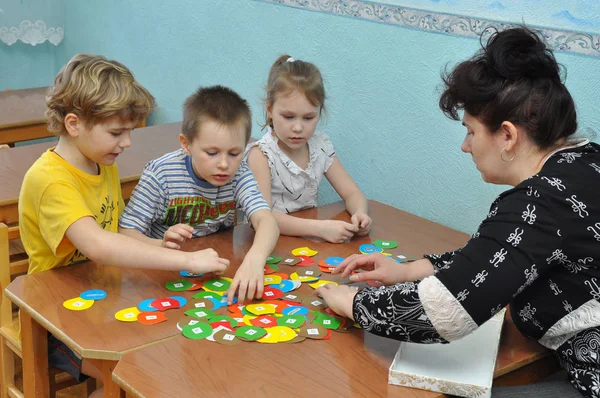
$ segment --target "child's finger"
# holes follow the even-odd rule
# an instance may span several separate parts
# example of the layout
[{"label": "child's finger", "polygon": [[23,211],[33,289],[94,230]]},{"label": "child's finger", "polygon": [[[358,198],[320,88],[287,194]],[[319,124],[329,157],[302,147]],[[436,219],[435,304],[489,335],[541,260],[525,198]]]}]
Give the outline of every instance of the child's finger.
[{"label": "child's finger", "polygon": [[238,282],[237,288],[238,302],[245,302],[246,298],[250,298],[247,294],[247,284],[242,282]]},{"label": "child's finger", "polygon": [[181,247],[174,242],[170,241],[166,241],[165,243],[165,247],[171,249],[179,250],[180,248]]},{"label": "child's finger", "polygon": [[[227,296],[228,305],[230,305],[233,303],[233,299],[235,296],[237,289],[238,289],[239,281],[234,279],[229,289],[228,289],[226,294]],[[238,301],[240,301],[240,297],[238,294]]]},{"label": "child's finger", "polygon": [[262,298],[264,291],[264,285],[263,281],[257,281],[256,284],[257,287],[255,295],[257,299],[258,299]]},{"label": "child's finger", "polygon": [[358,226],[351,223],[344,223],[343,225],[344,227],[347,231],[356,232],[358,231]]}]

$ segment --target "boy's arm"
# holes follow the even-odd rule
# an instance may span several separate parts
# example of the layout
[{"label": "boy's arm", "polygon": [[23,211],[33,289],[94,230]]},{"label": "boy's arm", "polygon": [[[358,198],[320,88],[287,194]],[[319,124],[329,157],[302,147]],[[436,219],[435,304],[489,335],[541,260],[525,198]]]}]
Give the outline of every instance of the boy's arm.
[{"label": "boy's arm", "polygon": [[132,238],[150,245],[162,247],[162,240],[160,239],[151,238],[143,234],[137,230],[133,228],[124,228],[119,225],[119,234],[121,234]]},{"label": "boy's arm", "polygon": [[170,270],[187,270],[194,273],[215,272],[223,272],[227,267],[230,261],[218,257],[217,252],[211,249],[194,252],[188,252],[176,251],[149,245],[127,236],[103,230],[92,217],[87,216],[79,219],[71,224],[66,231],[65,235],[77,249],[93,261],[110,266]]},{"label": "boy's arm", "polygon": [[254,212],[250,217],[250,221],[255,230],[255,237],[252,245],[235,275],[227,296],[230,305],[237,290],[238,301],[243,303],[246,298],[258,298],[262,297],[264,284],[264,268],[267,258],[272,252],[277,242],[279,235],[279,231],[277,223],[270,210],[265,209]]},{"label": "boy's arm", "polygon": [[325,174],[326,177],[336,191],[344,201],[347,210],[351,217],[352,223],[359,228],[358,235],[365,235],[370,231],[371,225],[371,219],[368,215],[368,203],[365,196],[343,166],[336,155],[331,165]]},{"label": "boy's arm", "polygon": [[[281,234],[289,236],[308,236],[321,238],[333,243],[338,243],[343,240],[351,238],[357,230],[352,224],[334,220],[319,220],[307,219],[296,217],[273,210],[273,215],[278,225]],[[271,193],[271,173],[267,158],[258,147],[254,147],[250,150],[247,162],[258,184],[258,188],[269,205],[272,206]]]}]

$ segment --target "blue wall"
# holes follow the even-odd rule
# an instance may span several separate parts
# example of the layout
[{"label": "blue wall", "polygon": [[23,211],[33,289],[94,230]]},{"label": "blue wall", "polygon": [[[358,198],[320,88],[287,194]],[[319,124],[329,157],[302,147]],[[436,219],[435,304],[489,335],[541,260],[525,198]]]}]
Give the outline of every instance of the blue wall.
[{"label": "blue wall", "polygon": [[47,86],[52,82],[57,71],[55,62],[57,48],[48,42],[32,46],[18,41],[9,47],[0,41],[0,91],[6,89],[18,89]]},{"label": "blue wall", "polygon": [[[162,123],[180,120],[183,100],[199,85],[222,84],[231,86],[250,101],[257,124],[252,136],[262,135],[258,125],[263,119],[261,98],[269,67],[279,54],[288,53],[296,58],[314,62],[321,70],[326,80],[329,113],[322,127],[331,137],[341,161],[369,197],[466,232],[472,232],[486,214],[493,197],[506,188],[484,184],[469,157],[459,150],[465,132],[460,123],[446,120],[437,107],[441,69],[447,64],[452,65],[472,55],[480,46],[476,39],[444,35],[274,5],[250,0],[153,2],[139,0],[91,2],[67,0],[65,6],[65,39],[56,49],[56,64],[54,72],[77,52],[99,53],[126,63],[157,98],[159,106],[149,123]],[[600,128],[600,110],[597,99],[600,88],[600,58],[557,53],[558,58],[568,69],[567,84],[577,102],[582,127]],[[339,199],[329,185],[324,183],[320,195],[320,204]]]}]

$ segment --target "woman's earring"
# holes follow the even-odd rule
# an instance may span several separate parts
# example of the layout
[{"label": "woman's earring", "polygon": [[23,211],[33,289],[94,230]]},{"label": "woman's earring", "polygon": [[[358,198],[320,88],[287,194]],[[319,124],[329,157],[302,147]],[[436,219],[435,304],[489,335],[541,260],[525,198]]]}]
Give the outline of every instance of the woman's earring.
[{"label": "woman's earring", "polygon": [[506,148],[505,146],[502,150],[500,155],[502,160],[506,162],[512,162],[515,158],[516,154],[515,154],[508,160],[504,159],[504,155]]}]

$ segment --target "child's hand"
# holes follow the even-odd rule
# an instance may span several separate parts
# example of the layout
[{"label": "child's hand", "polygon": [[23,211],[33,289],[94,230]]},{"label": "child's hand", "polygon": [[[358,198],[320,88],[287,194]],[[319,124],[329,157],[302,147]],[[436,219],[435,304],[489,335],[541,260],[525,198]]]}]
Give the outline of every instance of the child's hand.
[{"label": "child's hand", "polygon": [[317,289],[316,293],[321,296],[330,308],[332,310],[339,315],[352,319],[354,319],[353,314],[353,304],[354,298],[357,293],[357,289],[349,286],[336,286],[333,284],[326,284]]},{"label": "child's hand", "polygon": [[228,305],[232,304],[233,299],[237,291],[238,303],[244,303],[245,299],[262,298],[264,287],[264,266],[267,258],[263,256],[255,256],[250,253],[248,253],[235,275],[231,285],[226,294],[228,301]]},{"label": "child's hand", "polygon": [[368,234],[371,228],[372,220],[366,213],[358,212],[351,217],[352,224],[359,228],[356,234],[359,236],[364,236]]},{"label": "child's hand", "polygon": [[165,233],[163,237],[162,246],[167,248],[179,250],[184,243],[185,243],[186,239],[191,239],[194,228],[191,226],[184,224],[177,224],[170,227]]},{"label": "child's hand", "polygon": [[224,273],[229,265],[230,261],[219,257],[217,252],[211,248],[198,251],[185,253],[188,257],[188,265],[185,269],[192,273],[199,274],[210,272],[213,272],[219,275]]},{"label": "child's hand", "polygon": [[317,233],[319,237],[331,243],[342,243],[352,238],[354,234],[358,232],[359,228],[353,224],[342,221],[332,220],[322,220],[319,224],[319,229]]}]

